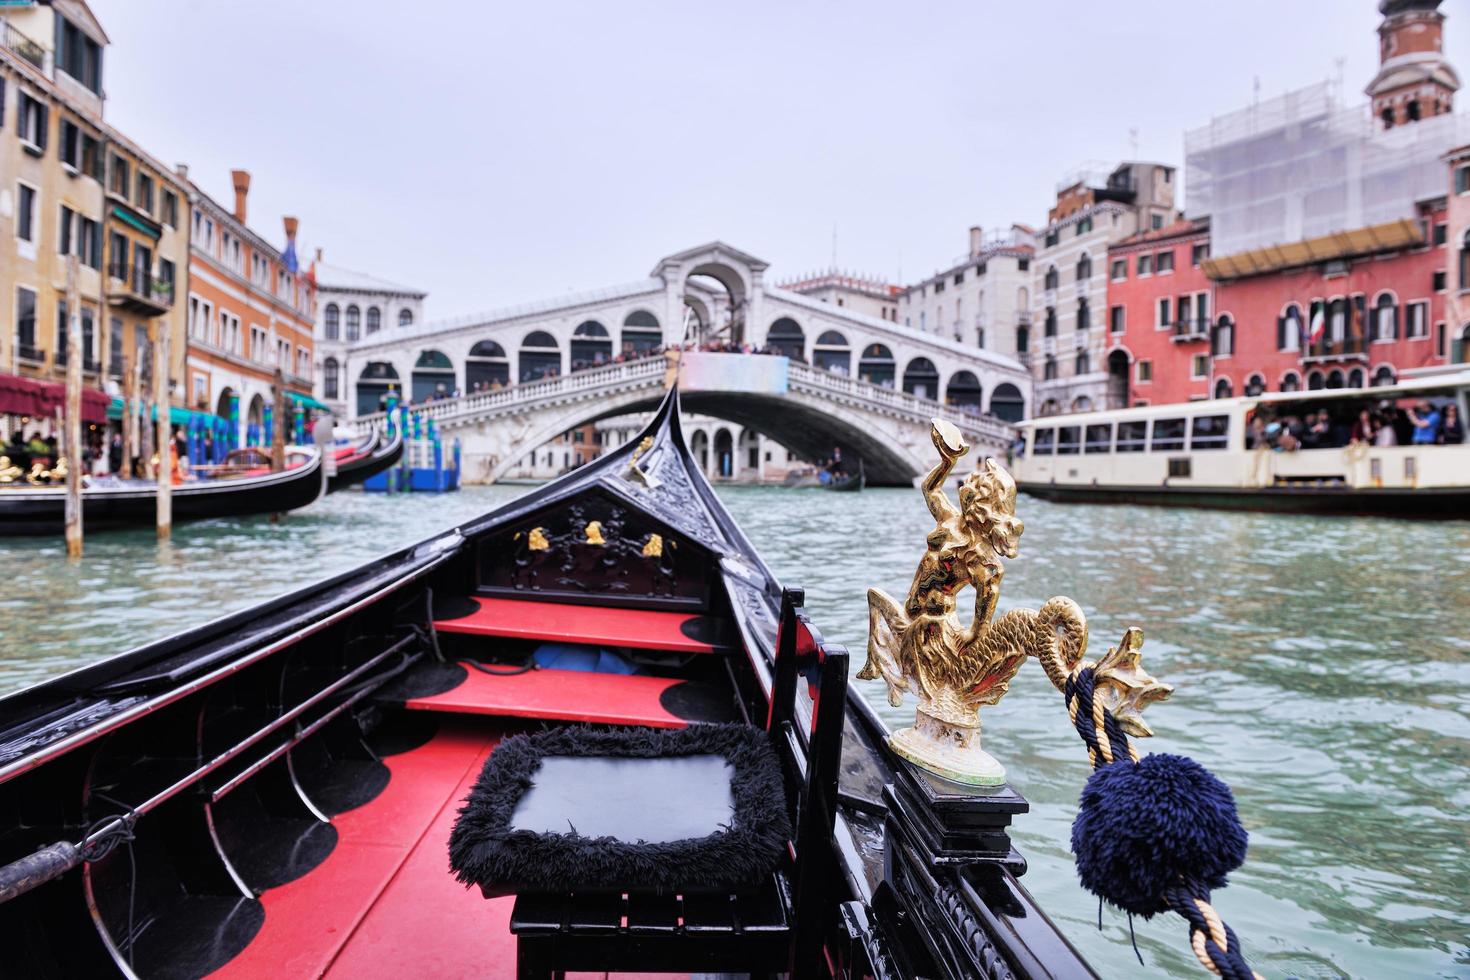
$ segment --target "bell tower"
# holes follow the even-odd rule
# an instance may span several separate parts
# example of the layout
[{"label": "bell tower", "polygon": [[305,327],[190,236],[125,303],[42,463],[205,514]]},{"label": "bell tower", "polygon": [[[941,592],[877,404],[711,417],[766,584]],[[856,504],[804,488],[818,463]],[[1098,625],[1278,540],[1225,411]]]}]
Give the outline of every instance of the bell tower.
[{"label": "bell tower", "polygon": [[1445,15],[1438,10],[1441,0],[1380,0],[1379,9],[1384,18],[1378,29],[1380,40],[1380,69],[1365,91],[1371,99],[1373,114],[1383,128],[1409,124],[1420,119],[1451,112],[1453,96],[1460,86],[1458,75],[1444,57],[1442,40]]}]

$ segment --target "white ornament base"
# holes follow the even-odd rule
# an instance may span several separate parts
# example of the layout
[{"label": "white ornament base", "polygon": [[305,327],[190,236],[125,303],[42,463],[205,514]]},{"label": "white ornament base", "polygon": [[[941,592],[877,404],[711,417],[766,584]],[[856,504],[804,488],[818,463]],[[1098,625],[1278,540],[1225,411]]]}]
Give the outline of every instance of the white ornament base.
[{"label": "white ornament base", "polygon": [[1004,766],[981,747],[979,727],[953,726],[918,711],[915,726],[894,732],[887,741],[894,752],[923,769],[952,782],[963,785],[993,787],[1005,785],[1006,779]]}]

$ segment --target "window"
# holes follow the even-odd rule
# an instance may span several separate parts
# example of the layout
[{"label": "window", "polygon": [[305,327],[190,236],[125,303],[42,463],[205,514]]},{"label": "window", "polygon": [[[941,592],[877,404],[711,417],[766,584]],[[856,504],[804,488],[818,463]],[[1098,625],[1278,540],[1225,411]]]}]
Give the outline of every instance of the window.
[{"label": "window", "polygon": [[1057,444],[1056,451],[1058,455],[1074,455],[1080,452],[1080,426],[1065,426],[1058,429]]},{"label": "window", "polygon": [[1057,330],[1057,322],[1055,309],[1047,306],[1046,310],[1044,324],[1044,334],[1048,337],[1055,337]]},{"label": "window", "polygon": [[1174,270],[1174,257],[1172,251],[1158,253],[1155,260],[1156,270],[1159,274],[1170,273]]},{"label": "window", "polygon": [[965,278],[963,270],[953,275],[952,285],[959,285],[963,283]]},{"label": "window", "polygon": [[1029,258],[1018,258],[1017,265],[1018,271],[1023,272],[1029,271],[1030,262]]},{"label": "window", "polygon": [[1303,322],[1299,308],[1294,304],[1287,307],[1282,316],[1278,318],[1277,327],[1278,351],[1293,352],[1299,350],[1303,329]]},{"label": "window", "polygon": [[74,170],[79,171],[81,163],[81,131],[75,123],[68,119],[62,118],[60,133],[60,143],[58,154],[60,161]]},{"label": "window", "polygon": [[79,257],[82,262],[94,269],[100,270],[102,266],[102,239],[100,222],[79,215],[77,219],[78,223],[78,235]]},{"label": "window", "polygon": [[1244,391],[1244,394],[1249,397],[1253,397],[1260,394],[1266,390],[1266,384],[1263,376],[1258,373],[1250,376],[1247,380]]},{"label": "window", "polygon": [[66,363],[67,355],[69,327],[68,308],[65,300],[58,300],[55,339],[56,343],[55,362],[58,366]]},{"label": "window", "polygon": [[1176,307],[1178,322],[1182,324],[1189,324],[1191,315],[1192,297],[1188,295],[1182,295],[1177,298]]},{"label": "window", "polygon": [[131,181],[131,175],[129,162],[120,156],[112,155],[112,170],[109,188],[110,192],[126,198]]},{"label": "window", "polygon": [[164,190],[162,197],[163,208],[162,215],[162,222],[171,227],[178,227],[178,196],[172,191]]},{"label": "window", "polygon": [[1398,314],[1397,307],[1392,296],[1387,293],[1379,295],[1374,307],[1371,334],[1371,339],[1375,341],[1389,341],[1397,339],[1397,322]]},{"label": "window", "polygon": [[1076,277],[1079,282],[1090,279],[1092,272],[1092,262],[1090,256],[1084,253],[1078,260],[1076,264]]},{"label": "window", "polygon": [[1171,306],[1172,300],[1168,297],[1162,297],[1157,300],[1156,321],[1156,329],[1167,329],[1170,325],[1172,321],[1171,316]]},{"label": "window", "polygon": [[1118,422],[1115,452],[1142,452],[1146,449],[1147,420]]},{"label": "window", "polygon": [[249,356],[258,362],[268,363],[267,334],[265,330],[253,324],[250,328],[250,347]]},{"label": "window", "polygon": [[376,306],[368,307],[366,321],[366,333],[371,334],[375,333],[381,328],[381,310]]},{"label": "window", "polygon": [[323,393],[325,398],[335,400],[338,396],[339,376],[338,363],[335,358],[327,357],[323,363]]},{"label": "window", "polygon": [[22,241],[35,242],[37,217],[36,212],[38,196],[35,188],[25,184],[18,184],[17,207],[15,221],[16,237]]},{"label": "window", "polygon": [[1150,224],[1152,230],[1160,230],[1163,226],[1163,220],[1162,216],[1158,214],[1152,215]]},{"label": "window", "polygon": [[1035,429],[1032,451],[1034,455],[1050,455],[1054,454],[1055,438],[1055,429]]},{"label": "window", "polygon": [[1141,277],[1151,275],[1153,270],[1152,267],[1153,257],[1150,255],[1139,255],[1137,259],[1137,274]]},{"label": "window", "polygon": [[1054,356],[1048,356],[1044,362],[1043,373],[1043,380],[1055,380],[1058,376],[1058,364]]},{"label": "window", "polygon": [[1079,376],[1090,373],[1090,356],[1087,350],[1078,350],[1075,356],[1074,363],[1074,374]]},{"label": "window", "polygon": [[1109,424],[1092,424],[1085,427],[1084,453],[1108,453],[1111,449],[1113,426]]},{"label": "window", "polygon": [[1048,230],[1044,239],[1044,247],[1055,247],[1059,242],[1059,230],[1054,228]]},{"label": "window", "polygon": [[1186,422],[1185,418],[1171,418],[1167,419],[1156,419],[1153,423],[1152,435],[1150,446],[1151,451],[1176,451],[1184,449]]},{"label": "window", "polygon": [[1152,380],[1152,365],[1151,360],[1144,359],[1136,361],[1136,379],[1138,383],[1150,383]]},{"label": "window", "polygon": [[81,161],[80,168],[83,173],[100,183],[104,179],[102,150],[100,140],[84,132],[81,137]]},{"label": "window", "polygon": [[1229,421],[1228,415],[1196,416],[1192,421],[1190,443],[1190,450],[1213,449],[1226,449]]},{"label": "window", "polygon": [[1233,355],[1235,350],[1233,320],[1228,316],[1221,316],[1214,329],[1212,337],[1212,354],[1217,357],[1227,357]]},{"label": "window", "polygon": [[1446,223],[1441,222],[1434,224],[1432,235],[1432,244],[1436,246],[1444,246],[1447,242],[1447,233],[1448,227]]},{"label": "window", "polygon": [[123,323],[121,319],[114,317],[109,320],[108,345],[108,375],[113,378],[121,379],[124,371],[123,348]]},{"label": "window", "polygon": [[1050,290],[1054,290],[1058,287],[1059,281],[1059,275],[1055,266],[1051,266],[1047,270],[1044,276],[1044,288]]},{"label": "window", "polygon": [[65,255],[71,254],[73,245],[73,232],[75,224],[75,213],[67,206],[63,204],[60,208],[60,219],[58,241],[58,254]]},{"label": "window", "polygon": [[1456,194],[1462,194],[1470,192],[1470,164],[1456,168],[1454,175],[1454,185]]},{"label": "window", "polygon": [[1110,307],[1109,314],[1109,322],[1110,332],[1116,335],[1124,333],[1126,328],[1126,307],[1119,305]]},{"label": "window", "polygon": [[36,339],[36,292],[30,288],[18,286],[16,290],[16,341],[19,357],[34,360],[41,360],[41,353],[35,349]]},{"label": "window", "polygon": [[328,303],[325,308],[323,317],[324,325],[324,338],[330,340],[339,340],[339,325],[340,310],[336,303]]},{"label": "window", "polygon": [[1080,237],[1089,233],[1093,230],[1093,220],[1091,216],[1087,216],[1077,220],[1075,236]]},{"label": "window", "polygon": [[407,308],[400,310],[398,317],[398,325],[401,327],[411,325],[414,319],[412,311]]},{"label": "window", "polygon": [[1191,357],[1191,380],[1200,380],[1206,378],[1209,373],[1209,357],[1204,354],[1196,354]]},{"label": "window", "polygon": [[1190,478],[1192,469],[1190,457],[1180,457],[1178,458],[1170,458],[1167,462],[1167,474],[1169,478]]},{"label": "window", "polygon": [[19,91],[17,98],[17,132],[20,139],[34,153],[44,152],[47,144],[48,116],[47,107],[24,91]]},{"label": "window", "polygon": [[1428,337],[1428,304],[1425,300],[1408,304],[1406,308],[1406,328],[1406,336],[1410,339],[1422,339]]},{"label": "window", "polygon": [[1112,281],[1124,281],[1127,277],[1127,259],[1115,259],[1111,263],[1110,277]]},{"label": "window", "polygon": [[1196,267],[1200,266],[1203,260],[1209,257],[1209,243],[1197,243],[1192,246],[1191,253],[1191,260],[1192,266]]},{"label": "window", "polygon": [[163,292],[165,296],[172,296],[175,279],[175,264],[170,260],[160,258],[158,264],[158,280],[164,287]]},{"label": "window", "polygon": [[349,342],[354,342],[358,340],[360,335],[360,321],[361,315],[359,307],[354,304],[347,307],[346,316],[345,339]]},{"label": "window", "polygon": [[95,319],[95,313],[92,308],[83,306],[80,313],[82,332],[82,354],[84,371],[95,374],[98,366],[96,355]]},{"label": "window", "polygon": [[151,215],[154,205],[154,181],[152,177],[139,171],[137,182],[137,191],[135,199],[135,203],[139,210]]},{"label": "window", "polygon": [[1077,331],[1082,332],[1087,331],[1090,327],[1090,305],[1088,299],[1084,297],[1078,299],[1077,318]]},{"label": "window", "polygon": [[[1460,281],[1470,287],[1470,249],[1462,248],[1460,255]],[[1443,292],[1446,288],[1446,273],[1443,269],[1432,273],[1432,289],[1436,292]]]},{"label": "window", "polygon": [[89,37],[70,21],[57,14],[57,38],[55,58],[56,67],[74,78],[94,93],[101,94],[101,73],[102,51],[101,46]]},{"label": "window", "polygon": [[128,276],[129,254],[130,243],[128,239],[116,230],[109,234],[109,274],[112,278],[126,280]]},{"label": "window", "polygon": [[1280,388],[1281,392],[1293,392],[1301,390],[1301,383],[1300,376],[1295,372],[1288,372],[1283,376]]}]

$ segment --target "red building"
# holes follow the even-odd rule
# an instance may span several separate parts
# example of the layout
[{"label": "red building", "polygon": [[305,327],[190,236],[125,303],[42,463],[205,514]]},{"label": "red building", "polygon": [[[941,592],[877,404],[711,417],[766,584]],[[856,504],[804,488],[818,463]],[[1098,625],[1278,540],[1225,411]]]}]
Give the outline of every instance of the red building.
[{"label": "red building", "polygon": [[1208,221],[1178,221],[1162,229],[1141,232],[1113,244],[1108,250],[1107,370],[1109,374],[1108,407],[1186,401],[1211,396],[1210,346],[1215,284],[1203,273],[1202,264],[1209,256]]}]

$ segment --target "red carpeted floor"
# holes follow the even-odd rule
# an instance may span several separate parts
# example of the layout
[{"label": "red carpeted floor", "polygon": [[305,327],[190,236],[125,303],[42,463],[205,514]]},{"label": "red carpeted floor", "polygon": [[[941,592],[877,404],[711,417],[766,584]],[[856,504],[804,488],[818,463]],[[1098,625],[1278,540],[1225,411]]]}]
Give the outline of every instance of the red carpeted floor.
[{"label": "red carpeted floor", "polygon": [[[515,944],[507,925],[514,898],[488,900],[459,884],[448,870],[447,839],[461,803],[498,740],[498,730],[481,718],[445,718],[436,736],[420,748],[383,759],[393,775],[384,791],[369,804],[334,818],[339,844],[325,861],[307,876],[263,894],[266,922],[250,946],[213,976],[281,980],[327,976],[347,978],[486,978],[515,976]],[[568,974],[585,978],[599,974]]]},{"label": "red carpeted floor", "polygon": [[477,608],[470,615],[435,621],[437,632],[513,638],[694,653],[709,653],[727,648],[713,638],[721,635],[722,626],[715,619],[686,613],[640,609],[587,606],[498,598],[471,597]]},{"label": "red carpeted floor", "polygon": [[451,713],[510,716],[603,724],[623,724],[670,728],[684,727],[689,722],[663,707],[661,695],[680,681],[668,678],[549,669],[534,670],[519,674],[493,675],[470,668],[464,681],[454,688],[440,694],[410,699],[404,704],[408,709]]}]

